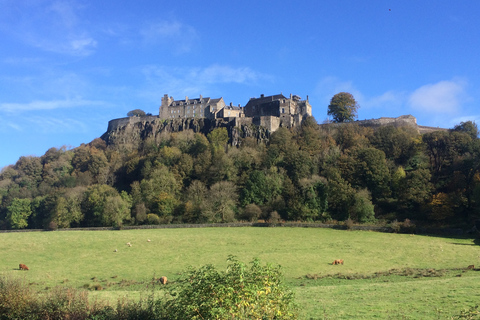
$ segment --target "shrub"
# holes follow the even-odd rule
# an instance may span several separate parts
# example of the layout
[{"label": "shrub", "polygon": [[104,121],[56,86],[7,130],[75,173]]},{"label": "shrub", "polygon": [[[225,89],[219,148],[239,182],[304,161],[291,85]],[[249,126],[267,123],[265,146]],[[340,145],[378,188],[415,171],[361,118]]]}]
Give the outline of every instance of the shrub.
[{"label": "shrub", "polygon": [[401,227],[401,223],[400,223],[396,220],[394,220],[390,225],[390,226],[395,233],[398,233],[400,231]]},{"label": "shrub", "polygon": [[36,295],[22,280],[3,277],[0,280],[0,319],[17,319],[26,318],[25,316],[32,304],[36,304]]},{"label": "shrub", "polygon": [[255,204],[248,204],[244,209],[242,218],[251,222],[256,222],[260,216],[262,212],[260,208]]},{"label": "shrub", "polygon": [[402,232],[407,233],[414,233],[416,229],[416,225],[409,219],[408,218],[404,220],[402,227]]},{"label": "shrub", "polygon": [[352,230],[354,225],[354,221],[352,219],[348,218],[345,222],[345,227],[346,225],[347,230]]},{"label": "shrub", "polygon": [[47,230],[52,231],[58,230],[58,226],[56,222],[52,221],[50,221],[48,225]]},{"label": "shrub", "polygon": [[272,211],[274,212],[271,212],[268,220],[270,224],[274,226],[280,223],[281,221],[281,217],[278,213],[277,211]]},{"label": "shrub", "polygon": [[245,264],[237,261],[234,257],[230,257],[226,271],[218,271],[210,264],[197,269],[191,268],[185,277],[179,281],[179,287],[170,289],[174,298],[167,303],[168,314],[171,319],[278,319],[297,319],[293,293],[282,284],[282,275],[280,271],[280,266],[262,265],[258,259],[254,259],[249,267]]},{"label": "shrub", "polygon": [[157,225],[161,223],[159,216],[156,214],[147,214],[147,219],[146,217],[147,224],[152,225]]}]

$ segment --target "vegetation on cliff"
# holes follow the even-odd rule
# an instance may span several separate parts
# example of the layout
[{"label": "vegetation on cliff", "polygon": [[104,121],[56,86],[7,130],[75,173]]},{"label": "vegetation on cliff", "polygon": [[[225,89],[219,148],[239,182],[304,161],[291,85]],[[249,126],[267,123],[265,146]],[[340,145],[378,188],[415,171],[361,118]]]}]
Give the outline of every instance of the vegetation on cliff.
[{"label": "vegetation on cliff", "polygon": [[460,124],[453,129],[420,135],[413,128],[386,126],[374,129],[347,123],[340,126],[318,126],[314,118],[307,118],[301,126],[293,129],[280,128],[270,136],[268,143],[247,136],[234,146],[226,128],[217,127],[206,135],[188,130],[176,132],[162,132],[153,139],[140,132],[134,133],[144,138],[132,142],[107,144],[100,138],[72,150],[51,148],[42,157],[21,157],[16,164],[3,168],[0,174],[0,228],[64,228],[86,226],[113,226],[147,224],[222,222],[276,218],[299,221],[352,220],[365,223],[381,219],[389,221],[410,219],[419,222],[463,225],[478,217],[480,205],[480,142],[476,125],[470,122]]}]

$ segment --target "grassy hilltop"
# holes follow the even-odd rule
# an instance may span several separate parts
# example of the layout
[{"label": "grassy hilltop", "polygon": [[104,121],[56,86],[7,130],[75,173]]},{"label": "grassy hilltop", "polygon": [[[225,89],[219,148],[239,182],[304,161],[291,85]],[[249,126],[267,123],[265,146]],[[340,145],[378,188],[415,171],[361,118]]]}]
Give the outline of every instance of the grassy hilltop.
[{"label": "grassy hilltop", "polygon": [[[300,305],[301,319],[375,319],[438,319],[447,318],[480,301],[480,273],[475,270],[466,271],[467,265],[478,264],[479,251],[473,240],[413,235],[306,228],[195,228],[191,229],[163,229],[147,230],[8,233],[0,234],[0,275],[5,276],[21,277],[38,290],[45,292],[56,286],[93,289],[102,287],[102,291],[92,291],[92,296],[113,301],[120,297],[138,298],[153,277],[166,276],[173,282],[188,267],[212,264],[221,269],[225,268],[228,255],[236,255],[239,260],[247,262],[258,256],[262,261],[281,265],[287,283],[296,294],[296,301]],[[346,264],[337,266],[330,264],[335,259],[344,259]],[[18,263],[25,263],[30,271],[18,271]]]}]

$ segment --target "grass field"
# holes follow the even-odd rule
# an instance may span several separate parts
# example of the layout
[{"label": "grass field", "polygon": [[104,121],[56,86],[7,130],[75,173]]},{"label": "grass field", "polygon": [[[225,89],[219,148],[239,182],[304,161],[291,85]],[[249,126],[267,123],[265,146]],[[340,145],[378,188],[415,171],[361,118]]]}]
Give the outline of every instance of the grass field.
[{"label": "grass field", "polygon": [[[56,286],[87,288],[102,287],[103,291],[92,291],[92,296],[112,300],[126,295],[133,298],[138,297],[153,277],[167,276],[173,282],[188,265],[197,266],[212,264],[221,269],[225,268],[227,256],[233,254],[241,261],[248,262],[257,256],[261,261],[282,265],[286,282],[296,294],[296,300],[300,307],[300,319],[448,319],[461,310],[480,303],[480,273],[476,270],[465,270],[468,265],[480,265],[480,248],[472,239],[454,238],[312,228],[247,228],[232,228],[153,229],[147,230],[0,233],[0,274],[22,278],[41,292]],[[27,264],[29,271],[18,271],[18,263]],[[334,259],[344,259],[345,265],[331,265]]]}]

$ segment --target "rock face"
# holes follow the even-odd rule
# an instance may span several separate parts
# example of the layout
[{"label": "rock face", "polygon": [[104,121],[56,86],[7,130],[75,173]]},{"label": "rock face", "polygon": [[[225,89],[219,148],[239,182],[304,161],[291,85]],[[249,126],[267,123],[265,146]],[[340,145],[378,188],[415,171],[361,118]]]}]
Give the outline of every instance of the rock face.
[{"label": "rock face", "polygon": [[253,138],[260,142],[267,142],[271,134],[271,132],[264,128],[250,123],[240,123],[226,119],[184,118],[169,120],[161,119],[154,116],[146,116],[144,117],[135,117],[116,119],[109,122],[107,132],[103,134],[101,138],[109,145],[113,145],[119,147],[125,146],[136,148],[146,141],[155,141],[157,144],[169,133],[179,132],[189,130],[207,135],[210,132],[216,128],[226,127],[229,137],[229,142],[233,145],[240,145],[242,140],[247,137]]}]

